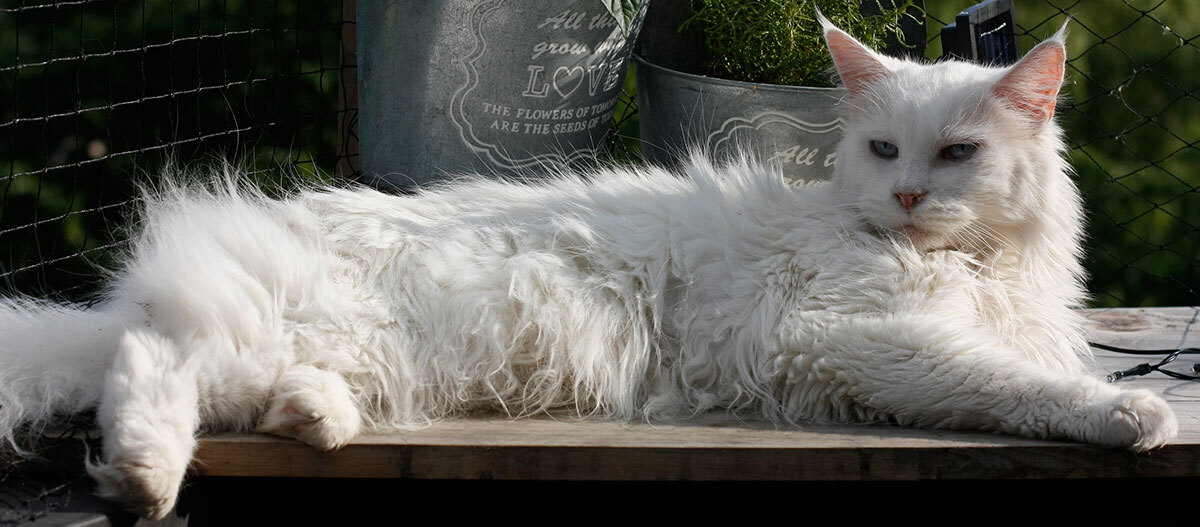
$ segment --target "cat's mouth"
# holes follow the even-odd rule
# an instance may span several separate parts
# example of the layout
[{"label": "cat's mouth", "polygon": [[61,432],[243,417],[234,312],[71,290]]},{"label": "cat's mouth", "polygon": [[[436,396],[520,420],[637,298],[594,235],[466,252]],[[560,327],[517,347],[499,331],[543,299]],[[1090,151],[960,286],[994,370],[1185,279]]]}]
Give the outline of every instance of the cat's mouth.
[{"label": "cat's mouth", "polygon": [[915,240],[920,239],[940,238],[944,237],[944,232],[941,230],[924,227],[912,223],[901,226],[900,231],[909,237]]},{"label": "cat's mouth", "polygon": [[918,249],[927,250],[937,248],[932,246],[936,240],[942,240],[943,238],[939,232],[922,227],[915,224],[909,223],[901,226],[899,231],[909,238]]},{"label": "cat's mouth", "polygon": [[878,235],[909,240],[916,249],[924,251],[937,250],[948,246],[947,237],[944,232],[940,230],[918,225],[912,221],[895,226],[872,225]]}]

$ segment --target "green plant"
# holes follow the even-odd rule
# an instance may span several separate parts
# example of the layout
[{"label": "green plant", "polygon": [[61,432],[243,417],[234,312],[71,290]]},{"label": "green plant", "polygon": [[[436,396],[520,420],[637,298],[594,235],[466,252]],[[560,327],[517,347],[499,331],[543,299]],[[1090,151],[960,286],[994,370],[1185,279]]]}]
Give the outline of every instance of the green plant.
[{"label": "green plant", "polygon": [[644,0],[602,0],[602,3],[605,8],[616,20],[624,35],[628,35],[631,26],[642,6]]},{"label": "green plant", "polygon": [[915,6],[915,0],[873,0],[881,15],[864,15],[860,10],[863,0],[701,0],[693,0],[695,15],[684,24],[700,24],[703,28],[709,56],[708,73],[713,76],[750,82],[804,86],[832,86],[829,73],[832,66],[816,16],[815,4],[825,16],[837,26],[873,48],[881,48],[888,36],[895,35],[902,46],[908,46],[899,30],[901,19],[915,16],[909,10]]}]

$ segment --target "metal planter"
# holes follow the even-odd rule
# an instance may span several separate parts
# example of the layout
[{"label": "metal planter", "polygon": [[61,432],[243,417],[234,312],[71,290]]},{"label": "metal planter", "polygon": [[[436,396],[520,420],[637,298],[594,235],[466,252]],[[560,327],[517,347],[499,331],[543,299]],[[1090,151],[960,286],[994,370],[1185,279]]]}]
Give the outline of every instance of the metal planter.
[{"label": "metal planter", "polygon": [[743,152],[778,168],[785,178],[794,181],[826,180],[831,176],[836,159],[835,146],[842,136],[843,123],[836,108],[845,92],[843,88],[816,88],[747,83],[691,74],[656,65],[636,55],[638,99],[643,156],[648,160],[662,164],[673,164],[696,147],[719,160]]},{"label": "metal planter", "polygon": [[444,0],[437,2],[357,2],[360,161],[365,180],[408,188],[461,173],[529,174],[549,166],[585,163],[595,158],[608,132],[634,41],[644,15],[644,7],[626,35],[598,0]]}]

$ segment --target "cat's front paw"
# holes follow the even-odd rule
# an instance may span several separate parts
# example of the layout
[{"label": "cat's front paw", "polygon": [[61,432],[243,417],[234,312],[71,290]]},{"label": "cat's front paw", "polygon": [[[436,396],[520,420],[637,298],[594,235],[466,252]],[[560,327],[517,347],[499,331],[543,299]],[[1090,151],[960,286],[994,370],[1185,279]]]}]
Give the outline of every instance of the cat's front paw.
[{"label": "cat's front paw", "polygon": [[1178,429],[1177,419],[1172,409],[1160,397],[1146,390],[1126,390],[1100,405],[1102,427],[1099,431],[1098,442],[1105,445],[1126,447],[1133,451],[1142,452],[1162,446],[1168,441],[1176,436]]},{"label": "cat's front paw", "polygon": [[119,502],[131,511],[152,520],[162,519],[173,510],[184,474],[177,463],[166,462],[146,452],[129,457],[121,457],[104,462],[96,463],[88,462],[87,471],[97,483],[97,495]]},{"label": "cat's front paw", "polygon": [[267,411],[262,415],[257,431],[294,438],[322,450],[331,450],[343,446],[357,435],[361,427],[361,418],[348,387],[339,375],[308,366],[294,366],[287,369],[275,383]]}]

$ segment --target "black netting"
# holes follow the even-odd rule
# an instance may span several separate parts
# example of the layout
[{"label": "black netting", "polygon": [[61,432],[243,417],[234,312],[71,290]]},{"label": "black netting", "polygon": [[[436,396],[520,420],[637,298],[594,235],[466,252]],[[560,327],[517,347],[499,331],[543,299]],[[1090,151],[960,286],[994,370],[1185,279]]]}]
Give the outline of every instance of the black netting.
[{"label": "black netting", "polygon": [[[56,2],[0,0],[0,291],[82,300],[97,287],[97,267],[110,266],[138,179],[150,180],[169,158],[185,164],[235,158],[263,185],[277,189],[295,178],[325,180],[336,174],[354,178],[357,161],[353,1],[299,2],[294,0],[152,1],[77,0]],[[1087,200],[1089,227],[1087,262],[1096,305],[1185,305],[1200,301],[1196,248],[1200,243],[1200,148],[1200,101],[1196,92],[1200,84],[1200,9],[1189,1],[1041,1],[1018,2],[1016,15],[1022,51],[1055,31],[1070,17],[1068,100],[1060,106],[1060,118],[1069,133],[1071,160]],[[0,510],[9,491],[31,512],[58,508],[74,475],[58,477],[36,488],[26,485],[19,467],[4,461],[0,478]],[[612,144],[619,160],[640,157],[631,77],[617,111],[618,131]],[[973,0],[927,2],[930,58],[940,56],[939,28]]]},{"label": "black netting", "polygon": [[[1060,28],[1070,17],[1068,45],[1068,81],[1063,91],[1067,98],[1058,116],[1067,131],[1070,159],[1085,197],[1089,223],[1086,262],[1091,278],[1089,286],[1096,306],[1146,306],[1195,305],[1200,298],[1200,280],[1198,276],[1200,236],[1200,100],[1200,4],[1176,0],[1116,1],[1045,0],[1038,2],[1017,2],[1016,15],[1022,52]],[[974,2],[926,2],[931,28],[937,27]],[[930,42],[929,57],[940,56],[940,42]]]},{"label": "black netting", "polygon": [[[357,146],[354,134],[354,87],[340,79],[353,79],[353,46],[343,46],[343,37],[353,38],[353,5],[269,1],[128,3],[88,0],[56,3],[21,3],[0,8],[0,185],[0,288],[79,299],[93,288],[94,266],[109,263],[139,170],[157,170],[169,156],[185,163],[199,159],[234,158],[253,170],[262,181],[277,186],[283,174],[317,177],[353,172]],[[1187,73],[1197,70],[1197,14],[1187,1],[1026,2],[1016,6],[1022,49],[1054,31],[1071,16],[1069,83],[1060,115],[1071,140],[1071,158],[1089,203],[1089,265],[1096,305],[1172,305],[1196,303],[1198,220],[1187,212],[1199,205],[1197,191],[1197,83]],[[931,58],[940,55],[937,29],[971,1],[928,3]],[[632,105],[621,104],[620,137],[636,136],[637,118]],[[636,142],[616,142],[618,158],[637,157]]]},{"label": "black netting", "polygon": [[[125,239],[121,231],[135,195],[135,181],[150,181],[169,159],[184,164],[232,159],[244,166],[263,187],[277,188],[298,180],[328,179],[342,160],[347,175],[356,160],[352,134],[338,132],[353,126],[353,92],[341,92],[341,77],[354,78],[353,70],[343,66],[343,34],[353,40],[353,17],[344,20],[340,2],[251,1],[131,2],[85,0],[64,2],[0,2],[0,294],[21,293],[83,301],[99,284],[97,268],[107,266]],[[73,495],[72,489],[88,488],[80,452],[49,457],[70,463],[52,465],[7,454],[0,461],[0,524],[19,523],[77,506],[85,496]],[[38,439],[39,448],[82,445],[76,437]]]},{"label": "black netting", "polygon": [[341,39],[346,23],[340,3],[260,1],[126,2],[84,0],[67,2],[8,2],[0,10],[0,284],[0,288],[28,293],[80,298],[93,288],[94,265],[106,265],[112,248],[122,242],[119,230],[137,178],[150,178],[138,171],[160,169],[169,158],[184,163],[221,158],[235,159],[251,170],[263,184],[276,185],[288,178],[324,178],[333,172],[339,150],[340,112]]}]

